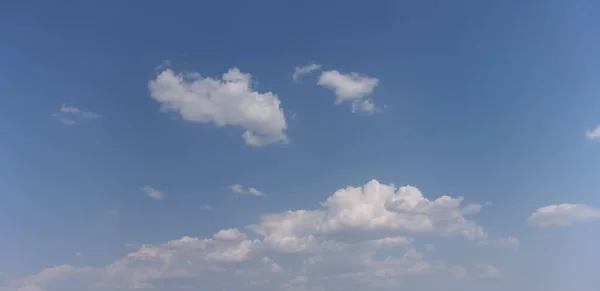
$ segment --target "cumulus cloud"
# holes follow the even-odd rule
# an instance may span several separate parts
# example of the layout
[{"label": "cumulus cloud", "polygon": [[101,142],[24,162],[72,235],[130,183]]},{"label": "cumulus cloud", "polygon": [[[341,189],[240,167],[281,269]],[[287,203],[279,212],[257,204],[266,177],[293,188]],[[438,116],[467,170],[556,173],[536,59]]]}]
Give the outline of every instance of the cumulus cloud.
[{"label": "cumulus cloud", "polygon": [[326,248],[287,269],[283,268],[268,255],[273,254],[258,241],[239,237],[235,239],[204,239],[184,237],[158,245],[143,245],[136,251],[104,267],[76,267],[64,265],[46,269],[39,273],[14,281],[3,287],[9,291],[25,290],[58,291],[92,290],[92,291],[145,289],[164,290],[179,289],[183,286],[216,290],[281,290],[291,286],[328,290],[341,285],[359,290],[385,280],[397,281],[409,276],[442,274],[451,271],[443,262],[426,260],[424,255],[410,247],[395,257],[377,258],[376,251],[357,245],[334,248]]},{"label": "cumulus cloud", "polygon": [[586,137],[591,140],[600,140],[600,125],[599,125],[594,129],[586,131]]},{"label": "cumulus cloud", "polygon": [[159,190],[149,186],[145,186],[139,189],[148,197],[154,200],[163,200],[165,195],[163,191]]},{"label": "cumulus cloud", "polygon": [[299,82],[302,75],[308,74],[315,71],[320,69],[321,67],[322,66],[317,64],[311,63],[308,64],[303,66],[295,67],[295,70],[293,75],[293,79],[295,82]]},{"label": "cumulus cloud", "polygon": [[242,127],[245,131],[242,136],[247,145],[258,146],[289,141],[285,131],[287,127],[286,119],[278,97],[272,92],[259,93],[251,87],[251,74],[243,73],[238,68],[232,68],[220,78],[201,77],[198,73],[185,74],[176,74],[173,70],[167,69],[158,74],[156,78],[148,83],[151,97],[161,104],[162,110],[176,112],[185,120],[201,123],[214,123],[217,127],[230,126]]},{"label": "cumulus cloud", "polygon": [[487,237],[483,227],[464,217],[461,208],[462,197],[455,198],[448,196],[443,196],[431,201],[425,197],[416,187],[406,186],[397,189],[392,185],[385,185],[380,183],[375,179],[360,187],[348,187],[337,191],[322,204],[323,209],[311,210],[299,210],[270,214],[262,216],[260,223],[250,227],[258,234],[264,236],[266,244],[292,252],[304,252],[313,248],[319,237],[340,233],[356,231],[369,232],[375,232],[379,231],[429,233],[445,236],[461,236],[470,239],[479,239]]},{"label": "cumulus cloud", "polygon": [[375,105],[371,99],[364,99],[371,94],[380,81],[377,78],[365,76],[354,72],[346,74],[341,73],[336,70],[326,71],[321,74],[317,84],[333,90],[336,96],[336,105],[345,102],[352,102],[352,112],[360,112],[373,113],[376,109]]},{"label": "cumulus cloud", "polygon": [[446,236],[460,236],[468,238],[478,238],[486,235],[481,227],[463,217],[461,206],[462,199],[443,196],[433,200],[424,197],[417,188],[407,186],[397,189],[391,185],[385,185],[373,180],[361,187],[348,187],[337,191],[322,203],[323,209],[289,211],[261,216],[258,224],[246,226],[245,231],[235,228],[220,230],[208,238],[185,237],[160,244],[143,244],[135,251],[103,267],[77,267],[64,265],[46,269],[37,274],[12,281],[0,286],[2,291],[65,291],[86,290],[95,291],[149,289],[160,291],[186,288],[216,290],[359,290],[370,289],[396,290],[407,277],[436,276],[436,281],[448,277],[494,277],[500,274],[499,270],[491,265],[483,264],[470,267],[455,266],[428,257],[413,247],[414,238],[396,235],[397,231]]},{"label": "cumulus cloud", "polygon": [[92,120],[100,118],[100,115],[91,111],[88,111],[64,104],[62,104],[59,111],[56,113],[54,113],[51,115],[63,124],[68,125],[72,125],[85,123]]},{"label": "cumulus cloud", "polygon": [[265,194],[261,191],[255,188],[249,187],[251,188],[245,188],[243,185],[239,184],[235,184],[230,186],[229,187],[233,193],[239,195],[244,196],[242,195],[257,196],[265,196]]},{"label": "cumulus cloud", "polygon": [[600,220],[600,209],[595,208],[582,204],[573,204],[563,203],[565,204],[551,205],[539,208],[528,218],[528,221],[531,226],[543,228],[553,226],[567,226],[579,222],[587,222],[596,220]]}]

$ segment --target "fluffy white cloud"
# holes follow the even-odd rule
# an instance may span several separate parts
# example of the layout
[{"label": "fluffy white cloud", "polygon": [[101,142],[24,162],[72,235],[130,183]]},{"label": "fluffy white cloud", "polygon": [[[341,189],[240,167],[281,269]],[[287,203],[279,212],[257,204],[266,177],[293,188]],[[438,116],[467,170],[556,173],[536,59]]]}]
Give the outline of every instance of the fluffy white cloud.
[{"label": "fluffy white cloud", "polygon": [[379,79],[358,74],[354,72],[347,74],[343,74],[336,70],[326,71],[322,73],[318,81],[318,85],[324,86],[333,90],[334,90],[338,103],[345,101],[350,101],[363,98],[371,94],[376,86],[379,84]]},{"label": "fluffy white cloud", "polygon": [[446,236],[461,236],[471,239],[482,239],[486,237],[484,229],[473,221],[466,219],[461,210],[462,197],[455,198],[447,196],[443,196],[433,200],[426,199],[417,188],[410,186],[400,187],[397,191],[393,185],[384,185],[373,179],[362,187],[348,187],[337,191],[322,204],[325,209],[311,210],[300,210],[264,215],[259,223],[250,227],[259,235],[264,236],[266,244],[291,251],[303,252],[313,248],[319,237],[355,231],[364,231],[376,232],[380,231],[430,233]]},{"label": "fluffy white cloud", "polygon": [[293,75],[293,79],[295,82],[299,82],[302,75],[308,74],[315,71],[320,69],[322,65],[311,63],[306,65],[298,67],[299,66],[295,67],[295,70]]},{"label": "fluffy white cloud", "polygon": [[600,220],[600,209],[595,208],[582,204],[566,204],[552,205],[546,206],[538,209],[529,217],[528,221],[531,226],[537,227],[566,226],[579,222],[584,222],[596,220]]},{"label": "fluffy white cloud", "polygon": [[239,184],[235,184],[231,186],[229,186],[229,187],[234,194],[242,195],[259,196],[264,196],[265,194],[261,191],[255,188],[249,187],[251,188],[245,188],[243,185]]},{"label": "fluffy white cloud", "polygon": [[434,200],[426,199],[416,188],[408,186],[397,189],[391,185],[384,185],[374,180],[361,187],[348,187],[337,191],[324,202],[322,210],[298,210],[261,216],[258,224],[248,226],[245,233],[236,228],[220,230],[209,238],[184,237],[161,244],[145,244],[135,251],[103,267],[76,267],[65,265],[47,269],[37,274],[0,285],[1,291],[67,291],[84,290],[97,291],[120,290],[176,290],[185,288],[215,290],[376,290],[396,290],[406,279],[434,275],[436,280],[445,280],[451,277],[493,277],[501,274],[495,267],[485,264],[470,267],[455,266],[427,257],[412,246],[414,238],[396,235],[397,232],[429,233],[435,235],[480,238],[485,236],[482,227],[464,218],[461,209],[462,198],[443,196]]},{"label": "fluffy white cloud", "polygon": [[275,143],[288,141],[285,131],[287,127],[286,119],[278,97],[273,92],[259,93],[251,88],[251,74],[243,73],[238,68],[232,68],[220,78],[201,77],[198,73],[186,74],[177,74],[169,69],[163,71],[153,80],[149,82],[151,97],[161,103],[163,111],[172,111],[180,114],[183,119],[190,121],[202,123],[214,123],[217,127],[228,126],[237,126],[246,129],[242,136],[248,145],[259,146]]},{"label": "fluffy white cloud", "polygon": [[591,140],[600,140],[600,125],[598,125],[595,129],[586,131],[586,137]]},{"label": "fluffy white cloud", "polygon": [[346,74],[343,74],[336,70],[326,71],[321,74],[317,84],[333,90],[336,96],[336,104],[339,104],[343,102],[352,102],[352,112],[359,112],[372,113],[376,111],[376,107],[372,100],[364,98],[371,94],[376,86],[379,84],[379,79],[358,74],[354,72]]},{"label": "fluffy white cloud", "polygon": [[98,114],[93,112],[80,109],[73,106],[62,104],[60,108],[59,112],[51,114],[51,115],[62,123],[66,125],[71,125],[84,123],[91,120],[97,119],[101,116]]},{"label": "fluffy white cloud", "polygon": [[139,189],[148,197],[154,200],[163,200],[165,195],[163,191],[159,190],[149,186],[145,186]]}]

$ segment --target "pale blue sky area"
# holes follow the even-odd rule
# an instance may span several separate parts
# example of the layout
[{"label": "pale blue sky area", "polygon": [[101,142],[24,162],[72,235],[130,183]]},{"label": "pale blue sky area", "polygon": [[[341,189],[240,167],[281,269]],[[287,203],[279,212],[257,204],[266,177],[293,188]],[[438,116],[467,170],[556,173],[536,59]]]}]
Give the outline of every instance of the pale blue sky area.
[{"label": "pale blue sky area", "polygon": [[[600,130],[593,132],[600,122],[600,3],[593,1],[433,1],[11,1],[0,4],[0,291],[109,290],[152,287],[160,291],[188,287],[221,290],[401,290],[528,290],[537,291],[598,290],[600,206]],[[362,189],[367,209],[345,202],[329,207],[323,203],[339,189],[363,186],[374,178],[383,185],[416,186],[428,200],[409,209]],[[233,67],[250,76],[248,94],[208,89],[213,103],[192,102],[209,77],[219,81]],[[224,239],[228,245],[219,245],[217,235],[205,246],[183,247],[164,244],[185,237],[208,239],[221,229],[237,228],[246,240]],[[327,217],[292,220],[262,216],[300,209],[323,210]],[[232,285],[255,262],[280,266],[256,275],[244,288]],[[375,240],[403,236],[411,242],[369,253]],[[143,243],[170,250],[170,260],[155,254],[140,259],[130,255],[144,253]],[[359,248],[348,255],[332,255],[325,244],[336,242]],[[460,206],[437,206],[428,202],[444,195],[465,198]],[[385,223],[375,214],[359,224],[372,204],[385,209]],[[315,239],[302,245],[307,249],[282,250],[291,239]],[[121,277],[111,274],[111,267],[134,257]],[[294,69],[309,64],[320,65],[293,81]],[[258,146],[241,137],[246,130],[263,135]],[[409,216],[432,221],[433,226],[415,225],[401,219]],[[352,112],[365,99],[375,105],[373,112]],[[239,107],[270,99],[282,102],[266,107]],[[356,266],[343,260],[362,251],[370,259],[356,259]],[[391,263],[384,258],[405,258],[418,251],[411,262]],[[562,204],[553,210],[535,217],[536,208]],[[468,213],[467,204],[481,205],[481,213]],[[70,265],[60,272],[39,272],[61,265]],[[475,224],[485,234],[465,234]],[[216,255],[243,255],[232,262]],[[187,77],[169,84],[169,74]],[[353,78],[352,71],[374,82]],[[331,269],[339,276],[323,277]],[[198,112],[210,112],[203,121]],[[229,126],[215,126],[219,119]]]}]

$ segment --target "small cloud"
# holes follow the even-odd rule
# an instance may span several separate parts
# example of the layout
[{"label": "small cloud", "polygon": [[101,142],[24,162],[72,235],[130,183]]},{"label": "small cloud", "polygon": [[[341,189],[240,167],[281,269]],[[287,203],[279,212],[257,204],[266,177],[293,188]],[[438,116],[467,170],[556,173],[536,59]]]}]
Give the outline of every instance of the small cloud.
[{"label": "small cloud", "polygon": [[370,114],[374,113],[378,110],[377,109],[375,105],[371,99],[367,99],[363,100],[356,100],[352,102],[352,113],[366,113]]},{"label": "small cloud", "polygon": [[77,257],[81,257],[83,255],[82,252],[76,252],[75,255]]},{"label": "small cloud", "polygon": [[229,186],[229,187],[234,194],[237,194],[241,196],[247,195],[254,196],[264,196],[265,194],[261,191],[255,188],[246,188],[242,185],[240,184],[235,184],[231,186]]},{"label": "small cloud", "polygon": [[212,205],[208,204],[203,204],[205,205],[201,205],[200,208],[202,210],[212,210]]},{"label": "small cloud", "polygon": [[52,116],[64,124],[67,125],[81,124],[92,120],[100,118],[100,115],[91,111],[88,111],[64,104],[62,104],[60,109],[58,113],[53,113]]},{"label": "small cloud", "polygon": [[596,220],[600,220],[600,209],[595,208],[582,204],[571,204],[566,203],[558,205],[551,205],[539,208],[527,219],[530,226],[544,228],[552,226],[567,226],[579,222],[587,222]]},{"label": "small cloud", "polygon": [[321,68],[321,65],[316,64],[312,63],[303,66],[297,67],[296,66],[294,71],[293,78],[294,82],[300,82],[300,78],[301,76],[315,71]]},{"label": "small cloud", "polygon": [[157,189],[153,188],[149,186],[147,186],[140,188],[140,189],[145,195],[154,200],[163,200],[164,198],[164,192]]},{"label": "small cloud", "polygon": [[478,204],[468,204],[461,210],[463,214],[467,215],[468,214],[475,214],[480,212],[482,208],[482,205]]},{"label": "small cloud", "polygon": [[595,129],[586,131],[586,137],[590,140],[600,140],[600,125],[598,125]]},{"label": "small cloud", "polygon": [[214,234],[213,239],[221,241],[242,241],[247,239],[248,237],[237,229],[224,229]]},{"label": "small cloud", "polygon": [[379,84],[379,79],[372,77],[370,77],[353,72],[344,74],[336,70],[322,72],[317,83],[319,85],[333,90],[336,97],[335,104],[340,104],[344,102],[352,102],[352,112],[363,112],[372,113],[376,111],[376,107],[371,99],[363,99],[370,95]]}]

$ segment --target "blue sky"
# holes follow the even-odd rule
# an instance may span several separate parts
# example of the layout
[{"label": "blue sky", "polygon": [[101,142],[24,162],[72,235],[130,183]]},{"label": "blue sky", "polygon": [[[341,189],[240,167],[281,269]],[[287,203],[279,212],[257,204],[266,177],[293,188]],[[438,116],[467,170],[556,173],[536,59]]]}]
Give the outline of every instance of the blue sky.
[{"label": "blue sky", "polygon": [[600,162],[600,5],[591,1],[335,1],[107,1],[80,3],[65,1],[22,1],[0,4],[0,291],[22,291],[210,288],[217,290],[473,290],[596,290],[600,282],[593,272],[599,268],[600,186],[598,166]]}]

